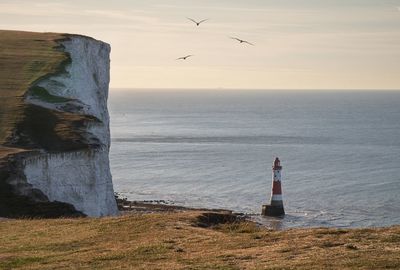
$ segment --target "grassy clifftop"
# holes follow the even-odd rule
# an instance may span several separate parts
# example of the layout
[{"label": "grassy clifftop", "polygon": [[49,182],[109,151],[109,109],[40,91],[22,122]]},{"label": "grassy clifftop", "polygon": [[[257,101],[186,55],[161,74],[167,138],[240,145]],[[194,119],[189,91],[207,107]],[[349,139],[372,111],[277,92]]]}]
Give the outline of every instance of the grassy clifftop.
[{"label": "grassy clifftop", "polygon": [[38,33],[0,30],[0,127],[0,144],[4,142],[24,116],[24,104],[23,100],[24,96],[35,81],[49,74],[57,72],[62,62],[68,60],[68,56],[63,52],[59,50],[58,40],[63,38],[61,34],[47,33]]},{"label": "grassy clifftop", "polygon": [[28,103],[25,100],[28,95],[46,103],[68,103],[71,99],[49,94],[46,89],[37,86],[36,83],[53,75],[65,72],[65,67],[71,61],[68,53],[63,51],[63,47],[60,42],[68,40],[71,36],[66,34],[7,31],[0,30],[0,144],[3,154],[0,158],[7,154],[4,146],[26,149],[43,149],[49,151],[64,151],[88,148],[87,142],[84,138],[81,128],[94,119],[88,116],[62,111],[58,111],[45,108]]},{"label": "grassy clifftop", "polygon": [[372,229],[294,229],[286,231],[273,231],[261,228],[250,222],[216,224],[212,227],[205,227],[210,216],[207,212],[195,211],[127,215],[122,217],[95,219],[91,218],[46,220],[20,220],[0,221],[0,269],[400,269],[400,227]]}]

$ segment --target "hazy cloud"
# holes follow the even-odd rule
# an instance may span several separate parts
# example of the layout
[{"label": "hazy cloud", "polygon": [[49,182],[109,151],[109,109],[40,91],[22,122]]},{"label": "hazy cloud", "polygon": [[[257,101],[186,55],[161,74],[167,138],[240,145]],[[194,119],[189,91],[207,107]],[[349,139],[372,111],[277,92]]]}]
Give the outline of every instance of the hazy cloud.
[{"label": "hazy cloud", "polygon": [[[127,10],[111,9],[89,9],[68,3],[58,2],[55,3],[51,2],[41,2],[29,3],[22,1],[14,1],[16,2],[4,3],[0,3],[0,15],[26,16],[39,17],[50,17],[63,18],[67,19],[72,16],[76,17],[81,15],[82,19],[94,18],[105,19],[109,24],[113,24],[117,21],[152,23],[157,23],[159,19],[142,10],[131,9]],[[29,8],[21,8],[21,6],[25,6],[29,6]]]}]

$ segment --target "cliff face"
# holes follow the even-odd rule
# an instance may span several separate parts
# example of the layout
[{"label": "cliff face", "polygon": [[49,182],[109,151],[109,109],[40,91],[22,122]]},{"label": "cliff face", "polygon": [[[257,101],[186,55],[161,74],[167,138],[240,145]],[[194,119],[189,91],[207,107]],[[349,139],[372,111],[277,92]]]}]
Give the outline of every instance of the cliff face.
[{"label": "cliff face", "polygon": [[[113,215],[117,213],[108,158],[110,144],[109,121],[107,106],[109,75],[109,61],[110,45],[85,36],[28,33],[0,31],[0,60],[11,62],[14,54],[16,61],[21,61],[17,55],[21,53],[35,51],[20,64],[19,69],[25,69],[24,74],[8,82],[0,76],[0,140],[0,189],[0,216],[42,216],[85,215],[94,216]],[[20,46],[11,46],[17,42]],[[24,42],[18,43],[22,38]]]}]

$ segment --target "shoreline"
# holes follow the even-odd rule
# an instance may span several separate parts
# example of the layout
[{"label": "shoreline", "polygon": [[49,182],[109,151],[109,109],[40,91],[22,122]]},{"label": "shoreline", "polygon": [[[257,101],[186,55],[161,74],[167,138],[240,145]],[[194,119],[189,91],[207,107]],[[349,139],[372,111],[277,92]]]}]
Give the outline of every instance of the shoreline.
[{"label": "shoreline", "polygon": [[118,209],[121,215],[132,214],[172,213],[187,212],[209,212],[218,213],[235,217],[239,221],[244,221],[253,223],[259,227],[262,228],[278,231],[285,231],[293,229],[346,229],[344,230],[353,229],[380,229],[396,227],[400,226],[400,224],[395,224],[376,226],[360,226],[356,227],[348,226],[318,225],[303,225],[289,226],[284,223],[286,222],[290,222],[290,218],[294,218],[289,214],[285,215],[285,217],[278,217],[264,216],[260,214],[237,212],[232,210],[221,208],[192,207],[188,206],[176,205],[174,203],[163,200],[130,200],[115,193]]},{"label": "shoreline", "polygon": [[[260,228],[277,231],[286,231],[294,229],[307,230],[330,229],[346,230],[369,229],[382,229],[395,228],[400,226],[400,224],[393,224],[386,226],[344,227],[338,226],[300,226],[288,227],[282,224],[284,222],[284,218],[280,217],[264,217],[260,214],[253,214],[238,212],[232,210],[220,208],[188,207],[190,206],[175,205],[172,201],[170,203],[164,200],[129,200],[125,197],[121,197],[119,193],[115,192],[115,197],[118,209],[118,216],[142,215],[155,214],[178,214],[193,213],[211,215],[218,220],[222,219],[224,221],[228,219],[230,223],[249,222]],[[18,218],[10,218],[0,216],[0,222],[19,220],[28,220],[43,219],[41,218],[26,218],[22,217]],[[54,218],[43,218],[46,219],[59,219],[70,218],[74,219],[74,217],[64,216],[66,217]],[[219,223],[219,221],[215,221],[211,226]],[[109,218],[105,216],[101,218]]]},{"label": "shoreline", "polygon": [[159,212],[182,211],[205,211],[220,212],[224,212],[239,215],[247,215],[243,213],[237,213],[231,210],[220,208],[202,208],[183,206],[179,205],[169,204],[164,200],[145,200],[141,201],[139,200],[135,200],[131,201],[126,198],[120,198],[119,195],[115,195],[117,203],[118,209],[121,212],[143,212],[148,213]]}]

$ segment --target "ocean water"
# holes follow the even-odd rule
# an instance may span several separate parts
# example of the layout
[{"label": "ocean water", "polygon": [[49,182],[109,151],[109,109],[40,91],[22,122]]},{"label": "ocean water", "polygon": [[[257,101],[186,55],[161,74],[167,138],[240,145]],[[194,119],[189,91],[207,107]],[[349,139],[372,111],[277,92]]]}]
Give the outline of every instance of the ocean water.
[{"label": "ocean water", "polygon": [[[224,208],[253,215],[256,220],[267,225],[280,228],[317,226],[356,227],[386,226],[400,223],[400,92],[380,91],[246,91],[212,90],[163,91],[159,90],[123,91],[111,90],[109,104],[111,123],[112,144],[110,158],[115,190],[132,200],[164,200],[177,205],[212,208]],[[260,217],[261,205],[269,202],[271,190],[271,168],[275,155],[281,159],[283,196],[286,216],[282,219]]]}]

